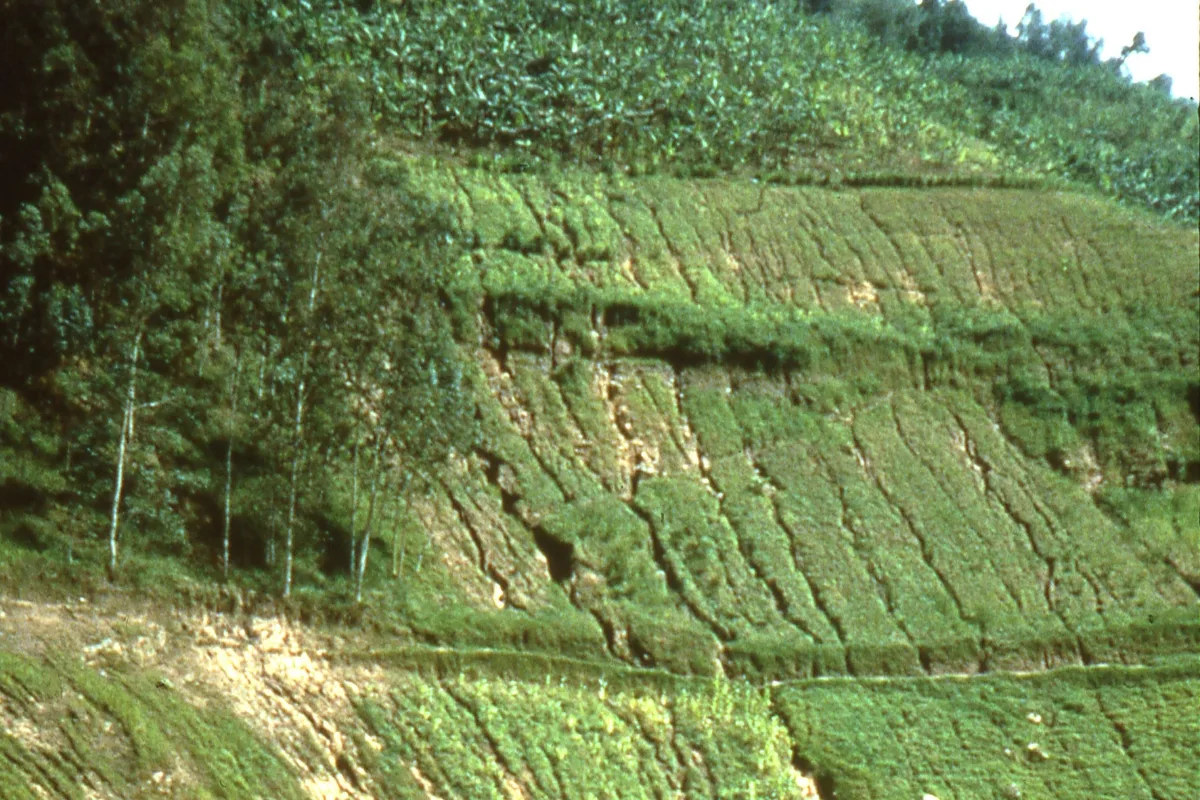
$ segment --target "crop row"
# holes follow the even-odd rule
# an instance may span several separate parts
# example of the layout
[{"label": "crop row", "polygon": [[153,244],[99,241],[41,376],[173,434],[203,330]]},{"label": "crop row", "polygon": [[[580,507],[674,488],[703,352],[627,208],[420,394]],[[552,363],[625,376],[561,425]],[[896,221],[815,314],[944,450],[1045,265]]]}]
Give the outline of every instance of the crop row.
[{"label": "crop row", "polygon": [[[786,677],[853,671],[859,674],[1043,667],[1061,663],[1133,660],[1196,646],[1195,602],[1186,526],[1145,542],[1102,510],[1085,479],[1067,477],[1025,454],[1003,436],[989,412],[964,392],[907,390],[820,410],[803,402],[803,381],[710,368],[675,370],[658,362],[619,361],[590,368],[573,359],[556,369],[535,356],[511,352],[505,365],[491,361],[483,454],[447,491],[483,511],[444,523],[435,533],[459,582],[495,580],[507,609],[489,615],[530,620],[497,644],[519,647],[566,637],[559,650],[591,657],[600,653],[683,672],[709,672],[716,662],[742,673]],[[527,631],[543,608],[561,625]],[[486,584],[476,592],[488,606]]]},{"label": "crop row", "polygon": [[422,788],[447,796],[496,799],[508,797],[554,798],[801,797],[787,731],[772,711],[765,692],[727,683],[669,693],[552,682],[454,678],[436,682],[391,672],[387,691],[360,703],[360,712],[371,733],[382,743],[376,770],[393,778],[383,783],[384,797],[420,797]]},{"label": "crop row", "polygon": [[11,800],[34,800],[52,796],[73,800],[101,796],[140,797],[168,795],[235,799],[260,797],[305,798],[296,777],[277,749],[262,742],[246,724],[221,707],[197,708],[176,692],[170,683],[135,671],[86,668],[62,655],[44,659],[0,649],[0,795]]},{"label": "crop row", "polygon": [[[722,679],[681,679],[634,670],[571,674],[515,653],[513,669],[429,672],[406,660],[375,659],[374,679],[352,690],[361,729],[347,732],[344,756],[336,765],[346,780],[380,798],[460,797],[481,798],[797,798],[813,796],[887,800],[932,794],[941,798],[1126,798],[1185,800],[1200,790],[1191,756],[1200,745],[1200,687],[1194,658],[1152,667],[1066,667],[1047,674],[807,680],[764,689]],[[119,796],[294,797],[304,795],[292,765],[214,702],[197,707],[168,682],[119,662],[99,669],[0,651],[0,788],[11,798]]]},{"label": "crop row", "polygon": [[939,798],[1026,798],[1066,800],[1072,798],[1139,798],[1143,800],[1185,800],[1200,791],[1200,773],[1195,769],[1194,754],[1200,746],[1200,689],[1193,671],[1168,668],[1142,671],[1070,669],[1043,676],[938,681],[924,680],[803,685],[778,690],[773,697],[794,738],[794,746],[838,797],[884,800],[919,797],[928,792]]},{"label": "crop row", "polygon": [[1077,195],[1025,190],[932,189],[923,191],[884,188],[828,189],[773,186],[733,180],[684,181],[665,178],[634,179],[567,172],[524,175],[503,175],[418,163],[412,173],[423,192],[452,205],[486,266],[481,275],[485,290],[553,291],[567,284],[650,292],[710,306],[785,304],[808,310],[854,308],[890,315],[947,301],[1007,309],[1019,314],[1028,306],[1105,313],[1133,304],[1179,305],[1193,289],[1198,242],[1193,230],[1149,225],[1150,217]]},{"label": "crop row", "polygon": [[414,673],[388,669],[379,685],[360,699],[359,711],[377,745],[370,769],[383,777],[387,797],[418,797],[428,793],[468,797],[599,797],[603,798],[752,797],[844,797],[859,800],[896,800],[927,794],[956,800],[1003,798],[1126,798],[1184,800],[1200,789],[1190,755],[1200,744],[1200,700],[1194,660],[1151,668],[1067,667],[1042,675],[811,680],[764,690],[719,679],[666,687],[538,675],[422,677]]}]

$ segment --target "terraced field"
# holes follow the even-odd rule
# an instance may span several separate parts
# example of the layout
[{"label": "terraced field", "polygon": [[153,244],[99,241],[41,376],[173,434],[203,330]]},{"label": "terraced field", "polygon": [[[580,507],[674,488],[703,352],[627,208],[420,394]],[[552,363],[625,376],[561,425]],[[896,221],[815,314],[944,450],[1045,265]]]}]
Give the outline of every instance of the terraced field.
[{"label": "terraced field", "polygon": [[1182,508],[1196,503],[1196,235],[1088,199],[1034,191],[851,189],[841,191],[584,178],[559,182],[464,173],[430,173],[473,226],[481,314],[478,382],[485,397],[485,443],[423,513],[456,578],[485,606],[587,611],[595,620],[593,640],[573,644],[636,664],[769,677],[970,672],[1124,661],[1196,650],[1200,630],[1196,528],[1187,518],[1149,543],[1112,508],[1111,493],[1161,485]]},{"label": "terraced field", "polygon": [[[486,440],[440,492],[415,510],[454,584],[483,612],[472,631],[432,618],[414,630],[451,650],[398,655],[409,669],[436,662],[440,685],[405,677],[369,717],[388,755],[428,766],[430,785],[451,796],[510,796],[513,780],[531,797],[767,797],[910,798],[1077,797],[1191,798],[1199,791],[1196,652],[1200,651],[1200,546],[1197,235],[1087,198],[1030,190],[778,188],[726,182],[521,177],[431,170],[426,184],[455,204],[477,246],[464,280],[479,309],[477,362]],[[566,725],[572,757],[532,734]],[[454,735],[438,738],[420,708],[441,708]],[[527,674],[548,681],[528,695]]]},{"label": "terraced field", "polygon": [[[186,774],[185,790],[238,798],[271,781],[277,796],[496,798],[956,798],[1132,798],[1191,800],[1200,790],[1200,484],[1198,234],[1095,199],[1031,188],[778,187],[728,180],[508,175],[422,164],[419,182],[463,218],[470,253],[447,295],[473,359],[484,438],[427,496],[413,500],[381,532],[405,593],[399,645],[365,641],[321,652],[323,682],[347,700],[328,726],[311,721],[315,747],[278,739],[278,729],[247,731],[198,690],[181,701],[154,681],[170,660],[100,676],[53,654],[0,660],[5,730],[0,786],[14,797],[64,794],[85,773],[98,796],[150,796],[155,773]],[[221,758],[166,763],[154,742],[188,739],[203,749],[222,736],[249,738]],[[132,778],[90,767],[86,737],[115,736],[114,763],[134,763]],[[305,707],[285,670],[249,689]],[[21,737],[17,724],[55,733]],[[242,679],[227,669],[218,692]],[[248,637],[224,648],[262,648]]]},{"label": "terraced field", "polygon": [[0,776],[4,797],[135,798],[151,797],[534,798],[914,798],[1191,798],[1198,780],[1191,756],[1200,744],[1200,660],[1183,656],[1149,667],[1098,665],[1016,674],[844,677],[765,682],[704,678],[588,660],[481,649],[410,646],[381,652],[340,632],[329,636],[261,618],[70,604],[55,606],[0,601],[0,719],[6,732]]}]

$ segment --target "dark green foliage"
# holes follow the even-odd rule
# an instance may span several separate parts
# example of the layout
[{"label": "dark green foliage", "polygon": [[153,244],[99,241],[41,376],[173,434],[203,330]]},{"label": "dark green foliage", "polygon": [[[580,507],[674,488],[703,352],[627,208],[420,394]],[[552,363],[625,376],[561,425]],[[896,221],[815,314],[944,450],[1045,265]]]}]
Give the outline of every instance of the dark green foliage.
[{"label": "dark green foliage", "polygon": [[[744,3],[318,3],[308,6],[128,2],[28,9],[3,34],[16,84],[0,95],[1,170],[15,190],[0,205],[0,560],[9,581],[94,588],[116,464],[124,463],[122,580],[153,596],[212,603],[228,498],[233,582],[275,593],[283,560],[294,561],[297,591],[282,608],[307,621],[341,620],[396,635],[398,648],[368,656],[406,671],[358,707],[381,748],[367,766],[395,797],[425,796],[414,765],[442,796],[591,796],[786,797],[798,789],[789,758],[845,796],[1091,795],[1078,774],[1099,768],[1122,796],[1187,796],[1193,785],[1172,747],[1195,732],[1169,711],[1157,728],[1140,709],[1194,706],[1194,675],[1095,667],[1185,659],[1200,647],[1196,480],[1200,473],[1194,231],[1090,197],[1045,191],[1070,178],[1185,221],[1196,217],[1195,111],[1098,64],[1084,28],[1027,21],[1017,41],[976,26],[960,2]],[[140,775],[161,765],[178,742],[227,795],[292,791],[271,755],[243,735],[124,675],[113,678],[13,661],[0,670],[49,699],[69,683],[91,709],[70,726],[111,719]],[[8,736],[0,789],[19,797],[30,770],[70,797],[72,769]],[[1060,714],[1043,762],[1008,717],[1030,695]],[[356,604],[347,564],[390,539],[394,584],[378,558],[362,568],[371,603]],[[1088,665],[1058,687],[998,673]],[[83,754],[116,794],[128,788],[116,766]],[[813,679],[780,689],[772,700],[747,684]]]},{"label": "dark green foliage", "polygon": [[6,82],[0,114],[6,193],[0,215],[4,222],[1,282],[6,286],[6,380],[14,380],[64,359],[120,346],[130,327],[149,324],[160,328],[185,318],[191,292],[204,292],[212,281],[212,268],[229,255],[221,234],[241,160],[230,18],[208,2],[134,3],[52,4],[6,10],[5,38]]},{"label": "dark green foliage", "polygon": [[[1200,130],[1194,101],[1170,98],[1152,86],[1134,85],[1104,66],[1074,67],[1026,55],[1007,57],[944,57],[933,60],[931,69],[944,80],[964,89],[963,104],[947,112],[973,135],[996,144],[1003,152],[1035,154],[1039,171],[1066,177],[1179,220],[1194,223],[1200,216],[1200,168],[1196,154],[1200,149]],[[1083,139],[1077,135],[1078,125],[1086,125],[1088,135]]]},{"label": "dark green foliage", "polygon": [[[914,62],[895,71],[876,91],[885,92],[891,107],[887,114],[856,96],[850,86],[865,74],[887,71],[863,34],[841,22],[810,18],[787,4],[650,4],[604,1],[567,6],[549,1],[500,6],[469,2],[392,7],[381,3],[361,12],[338,4],[321,4],[310,14],[279,13],[279,20],[295,48],[310,50],[331,61],[352,63],[377,94],[380,112],[412,136],[434,136],[448,144],[505,148],[544,157],[552,154],[639,170],[680,163],[704,174],[731,167],[785,165],[823,145],[852,141],[872,149],[910,138],[936,149],[950,148],[952,138],[917,129],[913,89],[922,84]],[[821,57],[797,58],[795,54],[822,50]]]},{"label": "dark green foliage", "polygon": [[[848,0],[829,9],[765,2],[689,5],[603,0],[569,8],[540,0],[497,7],[468,2],[397,7],[375,3],[363,10],[326,2],[303,14],[275,8],[271,35],[279,46],[314,54],[300,74],[318,74],[322,63],[349,65],[373,90],[377,113],[413,137],[431,137],[447,145],[475,149],[474,165],[518,172],[539,161],[567,158],[637,175],[669,165],[699,178],[745,168],[806,180],[896,180],[921,184],[933,173],[1021,180],[1021,173],[1061,175],[1182,219],[1197,218],[1195,104],[1171,100],[1156,88],[1132,85],[1120,72],[1121,59],[1102,64],[1084,23],[1044,22],[1036,9],[1026,16],[1015,38],[976,23],[961,2],[882,0]],[[854,87],[871,85],[874,104]],[[913,158],[925,167],[914,175]]]},{"label": "dark green foliage", "polygon": [[[0,128],[8,193],[0,210],[0,263],[3,381],[41,410],[30,429],[61,438],[35,469],[56,472],[68,485],[53,490],[77,518],[110,505],[138,546],[205,562],[218,542],[225,480],[242,536],[232,555],[243,565],[272,563],[277,533],[293,528],[288,496],[300,495],[301,517],[320,516],[324,499],[308,500],[302,484],[320,470],[365,400],[410,475],[427,471],[473,442],[473,407],[444,305],[457,257],[453,221],[413,192],[402,164],[378,157],[369,104],[345,69],[305,69],[303,57],[280,57],[277,27],[238,6],[218,7],[201,0],[157,4],[134,1],[70,8],[54,4],[6,9],[5,54],[12,79],[0,97]],[[70,550],[83,519],[60,519]]]}]

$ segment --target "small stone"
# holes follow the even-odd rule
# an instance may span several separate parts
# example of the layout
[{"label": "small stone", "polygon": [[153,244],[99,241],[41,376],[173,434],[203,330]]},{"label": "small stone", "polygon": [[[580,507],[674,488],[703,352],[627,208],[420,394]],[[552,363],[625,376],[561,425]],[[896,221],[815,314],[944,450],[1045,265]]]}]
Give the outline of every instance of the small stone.
[{"label": "small stone", "polygon": [[1032,711],[1027,714],[1027,720],[1031,723],[1036,725],[1040,725],[1043,720],[1041,715]]}]

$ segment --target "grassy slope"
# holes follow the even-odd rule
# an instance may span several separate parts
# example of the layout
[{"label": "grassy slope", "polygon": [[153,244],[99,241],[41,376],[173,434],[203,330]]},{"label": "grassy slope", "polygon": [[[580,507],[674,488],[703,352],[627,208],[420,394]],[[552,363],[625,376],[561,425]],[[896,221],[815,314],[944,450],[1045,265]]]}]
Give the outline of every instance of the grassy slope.
[{"label": "grassy slope", "polygon": [[[462,334],[475,343],[485,442],[428,496],[388,517],[367,613],[399,637],[348,659],[387,667],[368,685],[344,679],[362,725],[348,733],[370,797],[798,797],[810,772],[826,798],[1189,798],[1200,794],[1191,754],[1200,748],[1200,425],[1196,232],[1091,197],[1032,190],[1044,172],[1072,177],[1122,197],[1194,217],[1194,115],[1109,77],[1075,78],[1047,65],[920,60],[876,50],[859,34],[746,6],[725,46],[711,46],[714,20],[682,26],[705,47],[679,47],[681,21],[650,8],[655,25],[624,25],[620,46],[597,15],[562,14],[528,25],[505,9],[434,4],[425,22],[385,7],[364,17],[335,3],[322,14],[292,15],[289,50],[359,69],[383,100],[388,124],[437,141],[440,154],[478,143],[471,163],[541,174],[498,174],[424,161],[413,166],[424,189],[457,209],[475,245],[454,295]],[[72,649],[37,658],[0,639],[0,796],[301,796],[304,772],[282,755],[263,720],[193,705],[133,662],[83,667]],[[100,513],[41,501],[62,491],[58,443],[12,393],[0,393],[5,443],[0,452],[0,505],[22,510],[4,515],[0,567],[7,581],[88,594],[98,580],[91,552],[62,553],[56,527],[100,528]],[[551,171],[572,160],[622,174],[737,171],[807,187]],[[143,593],[178,586],[185,566],[135,552],[130,569]],[[345,589],[305,562],[296,609],[322,613]],[[349,506],[335,486],[322,526],[336,528]],[[536,118],[515,148],[504,114]],[[1075,119],[1101,126],[1086,143],[1076,137]],[[1087,103],[1113,92],[1101,122]],[[405,535],[399,552],[386,553],[393,528]],[[559,68],[529,76],[544,54]],[[665,62],[670,77],[638,71]],[[403,581],[386,577],[391,554]]]},{"label": "grassy slope", "polygon": [[[1177,469],[1160,488],[1125,489],[1153,460],[1195,459],[1194,329],[1196,234],[1083,197],[1034,192],[763,189],[738,183],[511,177],[461,172],[430,177],[473,223],[483,316],[478,379],[485,384],[485,446],[420,512],[452,576],[483,616],[409,609],[417,633],[453,644],[516,649],[444,652],[436,688],[404,671],[385,701],[364,711],[390,759],[416,760],[439,791],[473,797],[503,796],[513,779],[531,796],[792,796],[778,750],[817,775],[826,797],[1191,797],[1199,787],[1186,755],[1196,747],[1198,533],[1194,515],[1161,512],[1196,505],[1196,487]],[[731,363],[696,364],[694,350],[643,338],[629,309],[696,305],[724,323],[797,305],[818,332],[804,367],[763,372],[732,345]],[[1038,374],[1037,384],[1064,401],[1047,419],[1037,402],[996,390],[1016,365]],[[711,684],[600,667],[605,657],[685,672],[724,671],[750,680]],[[1103,395],[1103,374],[1126,380],[1120,414],[1099,403],[1081,415],[1070,408],[1072,391]],[[983,309],[1010,315],[973,333],[945,322]],[[913,325],[951,332],[911,353]],[[1157,449],[1128,457],[1149,418]],[[541,661],[520,653],[532,649],[566,653],[583,661]],[[766,708],[751,685],[782,679]],[[726,725],[716,709],[723,693],[740,699]],[[695,696],[704,708],[702,733],[687,727]],[[1167,529],[1135,522],[1147,503]],[[398,663],[419,668],[429,659],[409,650]],[[580,306],[578,286],[597,289]]]},{"label": "grassy slope", "polygon": [[[696,668],[710,651],[746,673],[904,672],[1126,659],[1196,647],[1196,529],[1185,522],[1146,542],[1113,509],[1114,486],[1142,479],[1163,481],[1180,504],[1194,503],[1194,488],[1177,480],[1196,457],[1193,381],[1196,234],[1085,198],[1029,191],[760,189],[743,182],[506,177],[465,172],[429,175],[473,225],[484,328],[479,351],[487,436],[483,449],[431,508],[442,547],[462,550],[456,575],[479,596],[531,609],[565,607],[567,598],[600,621],[610,653],[626,660]],[[787,369],[761,371],[755,360],[781,339],[804,351]],[[693,643],[662,641],[644,611],[677,619]],[[748,319],[758,324],[743,341],[727,332]],[[680,310],[645,323],[655,308]]]},{"label": "grassy slope", "polygon": [[125,664],[115,670],[82,666],[76,654],[61,653],[41,659],[0,649],[0,790],[2,797],[21,800],[51,797],[71,798],[100,797],[137,798],[159,796],[207,798],[305,797],[295,776],[272,745],[260,741],[245,721],[220,708],[199,708],[178,696],[170,684]]},{"label": "grassy slope", "polygon": [[[1037,674],[887,678],[821,678],[756,687],[747,682],[685,677],[526,658],[507,669],[466,659],[463,653],[425,651],[366,656],[373,679],[352,683],[336,664],[324,673],[352,691],[354,719],[328,719],[304,710],[305,691],[329,696],[331,687],[304,687],[264,661],[267,693],[312,719],[312,733],[298,721],[275,731],[276,741],[265,745],[246,728],[262,728],[264,719],[236,720],[210,700],[200,709],[184,700],[213,676],[187,668],[189,693],[120,655],[107,657],[102,668],[81,666],[64,655],[38,659],[10,654],[0,657],[0,708],[5,726],[0,774],[5,797],[303,797],[303,784],[345,797],[582,798],[804,798],[812,787],[823,797],[900,800],[930,792],[941,798],[1190,798],[1198,787],[1188,756],[1200,743],[1200,666],[1193,656],[1154,667],[1068,667]],[[340,743],[341,756],[326,764],[314,736]],[[341,775],[336,783],[311,779],[330,772]],[[240,693],[237,701],[256,706],[260,701]]]},{"label": "grassy slope", "polygon": [[[799,797],[798,770],[814,771],[826,797],[1192,797],[1200,787],[1184,765],[1196,742],[1198,594],[1195,380],[1197,234],[1091,198],[1020,189],[768,188],[747,182],[609,178],[582,173],[510,176],[418,164],[424,188],[456,205],[477,244],[458,290],[464,327],[476,336],[485,443],[401,521],[413,543],[402,566],[405,594],[380,591],[381,608],[402,608],[406,633],[459,649],[438,657],[403,650],[385,682],[360,696],[359,714],[380,748],[359,751],[382,796],[506,797],[519,785],[527,797]],[[191,762],[187,792],[231,797],[300,791],[269,749],[228,716],[187,707],[138,671],[112,675],[5,655],[6,750],[0,777],[17,797],[32,783],[68,797],[84,771],[115,795],[141,790],[168,753]],[[57,724],[45,715],[65,702],[76,709]],[[54,737],[30,741],[18,719]],[[1048,670],[1043,676],[1013,677],[1008,670]],[[1131,669],[1080,666],[1127,661]]]},{"label": "grassy slope", "polygon": [[[457,648],[441,655],[401,650],[387,681],[360,696],[359,714],[382,748],[362,760],[385,796],[508,797],[515,782],[529,797],[795,797],[797,767],[814,771],[827,797],[902,798],[929,791],[940,797],[1191,797],[1199,787],[1183,765],[1195,739],[1199,579],[1190,464],[1197,460],[1194,400],[1196,234],[1087,197],[1021,190],[768,188],[743,182],[603,178],[592,175],[506,176],[420,165],[425,187],[456,204],[478,244],[459,288],[466,327],[476,327],[485,443],[402,521],[414,543],[404,560],[402,608],[408,633]],[[277,781],[281,791],[297,791],[270,753],[250,739],[232,755],[212,737],[249,736],[228,719],[181,706],[138,672],[105,678],[61,664],[6,656],[6,707],[31,711],[78,690],[80,726],[113,718],[125,733],[98,752],[29,741],[7,723],[5,781],[65,787],[85,763],[118,794],[153,772],[157,758],[188,741],[196,784],[222,797]],[[1184,655],[1176,666],[1082,669],[1097,662],[1158,663]],[[1008,670],[1054,671],[1016,678]]]}]

